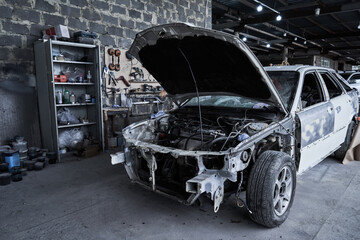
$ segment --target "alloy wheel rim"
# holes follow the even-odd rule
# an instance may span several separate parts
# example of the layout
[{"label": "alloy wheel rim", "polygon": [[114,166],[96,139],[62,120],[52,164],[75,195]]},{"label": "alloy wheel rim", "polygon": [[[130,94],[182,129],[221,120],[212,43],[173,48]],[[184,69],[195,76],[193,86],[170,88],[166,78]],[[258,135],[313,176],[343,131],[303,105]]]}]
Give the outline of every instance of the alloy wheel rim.
[{"label": "alloy wheel rim", "polygon": [[273,197],[273,204],[274,210],[276,215],[281,216],[285,213],[289,206],[292,195],[292,185],[293,178],[291,170],[288,166],[284,166],[279,173],[276,179],[274,188]]}]

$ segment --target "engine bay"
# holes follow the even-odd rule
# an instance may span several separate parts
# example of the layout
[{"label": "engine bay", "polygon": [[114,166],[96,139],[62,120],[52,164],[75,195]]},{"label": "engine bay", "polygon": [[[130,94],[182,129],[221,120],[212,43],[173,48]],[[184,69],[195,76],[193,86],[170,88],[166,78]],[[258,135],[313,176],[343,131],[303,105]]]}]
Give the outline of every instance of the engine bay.
[{"label": "engine bay", "polygon": [[[185,199],[190,196],[186,189],[186,182],[199,174],[199,163],[196,157],[176,155],[168,150],[187,152],[209,152],[201,158],[201,165],[208,171],[217,171],[227,168],[225,156],[230,148],[234,148],[242,142],[265,129],[272,123],[278,121],[282,116],[277,112],[255,109],[246,109],[231,111],[217,111],[203,108],[204,111],[200,120],[197,108],[188,107],[174,110],[168,114],[155,119],[150,120],[145,124],[133,129],[131,135],[141,142],[156,145],[158,149],[165,149],[167,150],[146,152],[146,147],[138,147],[131,148],[132,156],[131,158],[135,160],[133,166],[136,170],[136,173],[141,182],[150,184],[149,179],[155,183],[157,188],[179,198]],[[224,190],[235,189],[237,185],[228,181]],[[249,161],[251,153],[242,156],[245,163]]]},{"label": "engine bay", "polygon": [[157,143],[162,146],[191,151],[224,151],[236,145],[268,127],[271,122],[278,121],[279,116],[275,113],[249,109],[243,111],[239,114],[229,113],[224,113],[220,115],[215,112],[209,112],[202,115],[201,122],[199,116],[194,109],[178,109],[173,112],[167,117],[162,118],[158,120],[156,125]]}]

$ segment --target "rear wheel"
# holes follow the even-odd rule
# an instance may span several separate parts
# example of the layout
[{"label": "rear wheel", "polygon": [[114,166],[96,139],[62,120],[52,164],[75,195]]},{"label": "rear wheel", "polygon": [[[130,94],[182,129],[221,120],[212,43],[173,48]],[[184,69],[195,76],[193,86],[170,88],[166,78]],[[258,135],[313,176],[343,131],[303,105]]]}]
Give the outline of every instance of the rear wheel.
[{"label": "rear wheel", "polygon": [[351,121],[351,122],[348,127],[347,134],[344,142],[338,150],[334,152],[334,154],[335,158],[342,160],[343,160],[348,149],[350,145],[350,143],[355,132],[356,125],[354,121]]},{"label": "rear wheel", "polygon": [[272,151],[267,151],[260,155],[250,172],[247,188],[246,200],[250,211],[252,212],[250,216],[252,220],[266,227],[275,227],[281,225],[287,218],[294,199],[296,184],[296,171],[294,163],[290,156],[282,152]]}]

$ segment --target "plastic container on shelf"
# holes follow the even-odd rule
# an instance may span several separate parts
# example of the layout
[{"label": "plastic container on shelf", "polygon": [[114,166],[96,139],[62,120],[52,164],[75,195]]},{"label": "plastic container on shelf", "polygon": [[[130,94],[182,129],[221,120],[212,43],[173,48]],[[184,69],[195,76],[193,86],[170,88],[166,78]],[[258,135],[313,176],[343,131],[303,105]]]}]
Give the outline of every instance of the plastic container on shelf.
[{"label": "plastic container on shelf", "polygon": [[70,92],[66,89],[65,89],[63,97],[64,99],[63,103],[66,104],[70,104]]},{"label": "plastic container on shelf", "polygon": [[57,104],[62,104],[63,103],[62,98],[62,93],[60,90],[56,92],[56,98]]},{"label": "plastic container on shelf", "polygon": [[70,99],[70,103],[73,104],[77,103],[76,102],[76,97],[74,93],[75,92],[72,92],[69,99]]},{"label": "plastic container on shelf", "polygon": [[87,75],[87,82],[90,83],[92,78],[92,76],[90,70],[88,70]]}]

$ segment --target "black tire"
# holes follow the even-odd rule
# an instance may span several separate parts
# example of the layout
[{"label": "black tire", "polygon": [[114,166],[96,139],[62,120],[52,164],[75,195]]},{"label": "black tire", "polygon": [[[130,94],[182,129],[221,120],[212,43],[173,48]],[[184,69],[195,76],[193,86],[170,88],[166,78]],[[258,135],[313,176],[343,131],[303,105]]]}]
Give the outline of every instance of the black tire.
[{"label": "black tire", "polygon": [[0,185],[6,185],[10,184],[11,180],[11,174],[9,173],[1,173],[0,176]]},{"label": "black tire", "polygon": [[348,127],[347,134],[345,140],[343,144],[341,144],[340,148],[334,152],[335,159],[336,158],[340,160],[343,160],[349,147],[353,136],[355,132],[356,125],[354,121],[351,121],[351,122]]},{"label": "black tire", "polygon": [[14,182],[18,182],[22,180],[22,174],[20,173],[16,173],[18,174],[15,174],[11,176],[11,180]]},{"label": "black tire", "polygon": [[44,167],[44,163],[42,162],[36,162],[34,165],[34,169],[38,171],[38,170],[42,170]]},{"label": "black tire", "polygon": [[[251,212],[250,216],[253,221],[267,227],[272,228],[281,225],[288,217],[294,198],[296,185],[296,170],[295,165],[290,156],[282,152],[274,151],[267,151],[262,153],[251,169],[248,181],[246,195],[246,200],[248,207]],[[278,197],[275,200],[275,195]]]}]

